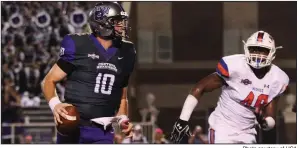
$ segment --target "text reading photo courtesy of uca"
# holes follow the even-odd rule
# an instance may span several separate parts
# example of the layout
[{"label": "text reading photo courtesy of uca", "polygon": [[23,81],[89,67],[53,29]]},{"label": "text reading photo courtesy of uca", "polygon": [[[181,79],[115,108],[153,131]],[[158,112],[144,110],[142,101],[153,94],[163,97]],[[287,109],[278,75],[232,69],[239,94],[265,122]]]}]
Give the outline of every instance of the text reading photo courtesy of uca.
[{"label": "text reading photo courtesy of uca", "polygon": [[280,146],[276,145],[278,146],[243,146],[243,148],[296,148],[296,146],[286,145],[288,146],[278,145]]}]

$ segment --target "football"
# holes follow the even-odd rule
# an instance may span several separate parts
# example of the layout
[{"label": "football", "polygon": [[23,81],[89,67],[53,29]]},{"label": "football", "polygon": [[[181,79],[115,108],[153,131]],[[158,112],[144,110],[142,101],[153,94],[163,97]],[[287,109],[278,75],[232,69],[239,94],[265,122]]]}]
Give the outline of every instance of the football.
[{"label": "football", "polygon": [[75,132],[78,128],[79,123],[80,119],[79,113],[76,108],[75,106],[68,106],[64,109],[68,112],[67,117],[67,119],[63,118],[65,117],[60,116],[60,120],[63,122],[62,124],[58,123],[57,128],[57,130],[60,134],[65,135],[69,135]]}]

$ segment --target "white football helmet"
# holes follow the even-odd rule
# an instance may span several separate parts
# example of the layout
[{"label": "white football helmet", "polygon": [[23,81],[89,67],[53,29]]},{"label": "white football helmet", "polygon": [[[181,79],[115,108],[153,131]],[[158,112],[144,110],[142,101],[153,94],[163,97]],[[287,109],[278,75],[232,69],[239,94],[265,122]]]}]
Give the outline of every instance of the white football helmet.
[{"label": "white football helmet", "polygon": [[[282,48],[281,46],[277,47],[275,46],[275,42],[271,35],[266,32],[262,31],[258,31],[251,35],[246,42],[244,41],[243,40],[244,46],[245,55],[246,59],[246,62],[253,67],[257,69],[264,68],[262,67],[270,66],[272,62],[275,58],[275,54],[277,49]],[[251,53],[250,54],[249,47],[261,47],[267,49],[269,49],[269,54],[267,55]]]}]

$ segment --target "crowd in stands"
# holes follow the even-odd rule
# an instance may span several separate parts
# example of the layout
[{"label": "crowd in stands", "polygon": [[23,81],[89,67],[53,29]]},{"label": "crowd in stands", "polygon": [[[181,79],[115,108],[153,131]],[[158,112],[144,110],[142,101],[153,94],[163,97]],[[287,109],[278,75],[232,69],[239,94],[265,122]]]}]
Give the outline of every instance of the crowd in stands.
[{"label": "crowd in stands", "polygon": [[[79,9],[87,12],[93,5],[94,2],[13,2],[5,1],[7,2],[1,2],[1,48],[2,76],[1,74],[2,84],[2,104],[5,104],[1,112],[10,112],[11,108],[26,107],[38,107],[40,102],[41,92],[40,84],[42,80],[51,67],[56,61],[58,57],[60,45],[60,42],[65,35],[71,33],[79,33],[83,31],[82,28],[77,28],[71,23],[70,19],[75,19],[76,24],[82,22],[82,16],[78,15],[72,18],[70,16],[75,10]],[[63,84],[58,84],[58,91],[63,93]],[[10,117],[15,117],[17,116],[12,116],[4,113]],[[13,111],[15,115],[18,112]],[[2,121],[6,121],[5,117]]]},{"label": "crowd in stands", "polygon": [[[60,42],[65,35],[71,33],[79,33],[83,31],[82,28],[77,28],[72,25],[70,19],[71,13],[78,9],[80,9],[87,12],[89,8],[91,8],[94,2],[20,2],[6,1],[1,3],[1,57],[2,73],[1,78],[2,82],[1,91],[2,111],[1,109],[2,120],[2,124],[15,123],[23,122],[22,108],[27,107],[39,107],[40,101],[42,96],[40,83],[53,64],[55,63],[58,57],[60,45]],[[63,83],[59,83],[57,87],[61,96],[63,96]],[[82,22],[82,15],[77,15],[74,22],[78,23]]]}]

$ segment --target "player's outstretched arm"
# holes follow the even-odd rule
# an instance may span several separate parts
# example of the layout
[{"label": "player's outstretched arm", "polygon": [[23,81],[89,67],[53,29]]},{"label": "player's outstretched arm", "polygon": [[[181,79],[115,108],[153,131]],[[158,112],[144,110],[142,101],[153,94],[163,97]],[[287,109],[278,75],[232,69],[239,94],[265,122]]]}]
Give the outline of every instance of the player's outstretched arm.
[{"label": "player's outstretched arm", "polygon": [[218,74],[214,73],[212,74],[211,74],[199,81],[191,90],[185,101],[180,117],[180,119],[184,121],[188,121],[193,111],[201,97],[205,92],[210,92],[214,90],[219,88],[225,84],[224,81]]},{"label": "player's outstretched arm", "polygon": [[120,106],[117,114],[118,116],[120,115],[124,115],[128,116],[128,107],[129,103],[128,105],[127,94],[127,87],[126,87],[122,89],[122,94]]},{"label": "player's outstretched arm", "polygon": [[201,97],[205,92],[209,92],[219,88],[225,84],[223,79],[216,73],[213,73],[204,78],[197,83],[191,90],[185,101],[180,117],[176,122],[173,128],[173,130],[171,134],[171,141],[175,143],[187,143],[188,140],[187,140],[190,135],[189,127],[188,122],[193,111]]},{"label": "player's outstretched arm", "polygon": [[60,81],[64,78],[65,78],[67,74],[56,64],[55,64],[48,73],[45,77],[41,84],[41,87],[44,95],[54,115],[56,125],[58,123],[56,122],[62,123],[60,119],[60,115],[64,117],[67,113],[67,111],[63,108],[70,105],[71,104],[61,103],[59,99],[59,98],[56,93],[56,83]]},{"label": "player's outstretched arm", "polygon": [[128,105],[127,92],[127,87],[124,87],[122,91],[122,94],[120,106],[118,111],[117,116],[119,119],[118,123],[119,123],[120,128],[121,128],[123,133],[128,137],[132,137],[132,131],[131,133],[133,126],[133,124],[129,122],[128,113],[128,107],[129,103]]},{"label": "player's outstretched arm", "polygon": [[122,82],[122,95],[119,109],[117,114],[117,118],[121,118],[120,119],[118,122],[123,133],[128,137],[132,137],[132,130],[133,124],[129,122],[128,114],[129,102],[128,104],[127,93],[127,89],[130,77],[130,76],[132,73],[135,65],[136,57],[136,52],[134,46],[134,44],[130,42],[122,41],[123,48],[126,49],[126,59],[127,59],[124,64],[125,66],[126,64],[124,71],[123,69],[124,77],[124,78]]}]

